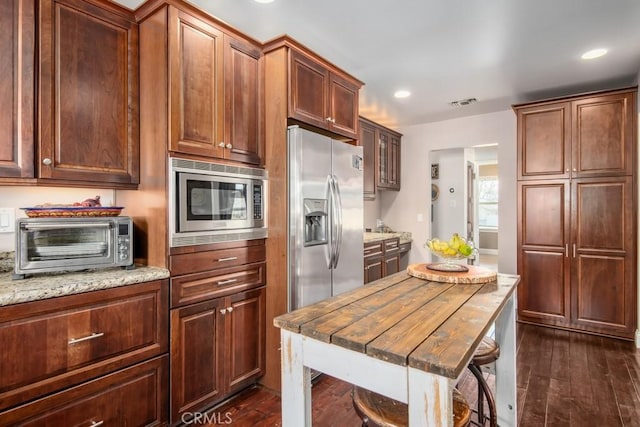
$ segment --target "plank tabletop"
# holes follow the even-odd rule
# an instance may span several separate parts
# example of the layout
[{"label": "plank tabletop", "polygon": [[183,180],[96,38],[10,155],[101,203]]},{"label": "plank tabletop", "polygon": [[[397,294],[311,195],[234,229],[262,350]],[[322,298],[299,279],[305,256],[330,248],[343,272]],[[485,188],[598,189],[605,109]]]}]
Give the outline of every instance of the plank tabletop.
[{"label": "plank tabletop", "polygon": [[486,284],[460,284],[435,282],[413,277],[403,271],[359,288],[274,318],[275,326],[399,365],[408,366],[456,379],[466,366],[475,349],[515,290],[520,280],[518,276],[499,274],[497,280]]}]

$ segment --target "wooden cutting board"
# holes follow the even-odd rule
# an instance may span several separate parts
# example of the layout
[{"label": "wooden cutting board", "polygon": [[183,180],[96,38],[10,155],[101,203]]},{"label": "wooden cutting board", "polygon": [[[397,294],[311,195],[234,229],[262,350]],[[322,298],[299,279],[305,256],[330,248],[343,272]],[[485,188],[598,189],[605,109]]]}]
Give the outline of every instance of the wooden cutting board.
[{"label": "wooden cutting board", "polygon": [[412,276],[427,280],[447,283],[464,284],[478,284],[491,282],[497,280],[497,272],[481,267],[467,265],[469,271],[465,272],[445,272],[430,270],[426,267],[430,264],[420,263],[422,264],[412,264],[408,266],[407,273]]}]

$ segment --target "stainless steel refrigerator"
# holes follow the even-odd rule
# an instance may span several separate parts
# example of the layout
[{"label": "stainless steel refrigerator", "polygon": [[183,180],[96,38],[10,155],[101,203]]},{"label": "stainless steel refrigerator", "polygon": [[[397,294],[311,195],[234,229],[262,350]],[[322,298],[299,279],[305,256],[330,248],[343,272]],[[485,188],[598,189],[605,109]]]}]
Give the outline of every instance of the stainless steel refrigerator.
[{"label": "stainless steel refrigerator", "polygon": [[363,285],[363,147],[354,146],[292,125],[288,130],[289,216],[289,248],[288,252],[289,272],[289,309],[293,310],[319,301]]}]

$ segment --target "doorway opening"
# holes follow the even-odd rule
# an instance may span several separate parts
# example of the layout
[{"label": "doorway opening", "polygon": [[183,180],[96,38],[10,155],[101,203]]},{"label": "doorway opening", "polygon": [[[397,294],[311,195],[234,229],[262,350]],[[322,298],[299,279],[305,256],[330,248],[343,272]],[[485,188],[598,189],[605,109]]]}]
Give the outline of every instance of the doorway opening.
[{"label": "doorway opening", "polygon": [[447,238],[455,232],[473,242],[479,253],[473,264],[496,270],[498,266],[498,235],[499,231],[498,212],[498,174],[497,145],[485,147],[457,148],[430,151],[432,195],[431,202],[431,237]]}]

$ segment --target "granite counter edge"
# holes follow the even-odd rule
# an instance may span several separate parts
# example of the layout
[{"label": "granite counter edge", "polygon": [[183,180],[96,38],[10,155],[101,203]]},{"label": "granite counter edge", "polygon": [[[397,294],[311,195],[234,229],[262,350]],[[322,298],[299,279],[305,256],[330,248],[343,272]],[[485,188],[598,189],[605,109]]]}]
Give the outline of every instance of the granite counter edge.
[{"label": "granite counter edge", "polygon": [[42,275],[21,280],[11,280],[11,273],[0,273],[0,306],[4,306],[82,293],[136,284],[169,278],[169,271],[164,268],[141,266],[133,270],[123,270],[118,268],[92,271]]}]

